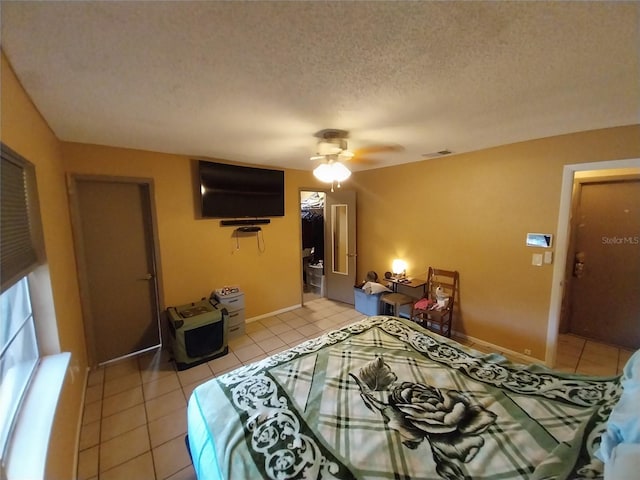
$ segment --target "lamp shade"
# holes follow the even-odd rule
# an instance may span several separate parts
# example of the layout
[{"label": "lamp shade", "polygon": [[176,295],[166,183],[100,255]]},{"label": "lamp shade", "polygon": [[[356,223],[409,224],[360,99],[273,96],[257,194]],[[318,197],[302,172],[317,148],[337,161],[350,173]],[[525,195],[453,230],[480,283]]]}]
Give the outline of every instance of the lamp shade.
[{"label": "lamp shade", "polygon": [[392,272],[395,274],[403,274],[406,270],[407,266],[406,262],[400,259],[394,259],[392,263]]}]

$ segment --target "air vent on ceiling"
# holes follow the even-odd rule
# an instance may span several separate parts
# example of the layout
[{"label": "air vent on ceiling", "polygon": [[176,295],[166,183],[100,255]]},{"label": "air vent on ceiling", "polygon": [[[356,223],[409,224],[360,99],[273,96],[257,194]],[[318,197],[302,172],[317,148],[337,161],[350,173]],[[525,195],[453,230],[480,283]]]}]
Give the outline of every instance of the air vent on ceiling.
[{"label": "air vent on ceiling", "polygon": [[422,157],[427,158],[433,158],[441,156],[449,155],[449,154],[453,153],[453,152],[447,149],[446,149],[435,152],[427,153],[422,154]]}]

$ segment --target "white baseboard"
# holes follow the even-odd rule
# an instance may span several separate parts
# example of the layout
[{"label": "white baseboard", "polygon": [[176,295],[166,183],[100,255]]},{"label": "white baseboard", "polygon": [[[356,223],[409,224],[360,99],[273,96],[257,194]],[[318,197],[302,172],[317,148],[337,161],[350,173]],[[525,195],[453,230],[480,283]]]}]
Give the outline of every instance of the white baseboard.
[{"label": "white baseboard", "polygon": [[292,306],[288,307],[275,311],[260,315],[246,319],[246,323],[251,323],[257,321],[261,319],[266,318],[283,313],[300,308],[303,306],[301,304],[297,304]]},{"label": "white baseboard", "polygon": [[451,335],[453,336],[467,340],[475,344],[476,343],[489,348],[494,349],[498,351],[503,352],[508,355],[513,356],[519,359],[522,359],[523,363],[536,363],[546,365],[545,362],[537,358],[522,354],[518,352],[507,349],[501,346],[490,343],[485,341],[462,333],[457,331],[453,330]]}]

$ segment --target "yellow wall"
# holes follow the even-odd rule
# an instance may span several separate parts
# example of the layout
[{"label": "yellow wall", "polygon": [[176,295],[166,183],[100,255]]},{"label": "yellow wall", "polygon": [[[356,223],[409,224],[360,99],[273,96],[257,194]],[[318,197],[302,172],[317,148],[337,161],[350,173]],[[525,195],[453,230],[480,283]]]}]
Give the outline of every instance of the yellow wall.
[{"label": "yellow wall", "polygon": [[188,303],[208,295],[214,288],[237,284],[245,291],[246,317],[251,318],[290,307],[301,303],[301,285],[299,187],[319,188],[310,171],[285,170],[285,217],[271,217],[271,223],[262,227],[262,235],[245,235],[238,238],[239,250],[233,235],[234,227],[221,227],[219,219],[196,219],[194,207],[191,158],[184,156],[72,143],[63,143],[63,155],[67,171],[71,173],[127,176],[153,178],[162,270],[162,285],[165,307]]},{"label": "yellow wall", "polygon": [[394,257],[408,261],[408,275],[425,275],[427,265],[460,271],[459,311],[455,319],[454,329],[476,338],[522,353],[529,348],[535,358],[544,359],[551,289],[552,265],[537,267],[531,265],[531,253],[543,251],[525,246],[526,232],[556,233],[563,166],[569,164],[640,157],[640,125],[636,125],[547,138],[399,166],[355,173],[349,184],[358,190],[358,261],[359,277],[369,270],[389,271]]},{"label": "yellow wall", "polygon": [[[455,329],[473,337],[519,352],[530,349],[533,357],[544,359],[551,288],[552,266],[532,267],[531,254],[542,250],[524,246],[526,232],[556,233],[563,165],[640,156],[640,126],[630,126],[554,137],[405,165],[355,173],[345,186],[358,191],[358,279],[371,269],[381,272],[389,270],[394,257],[408,261],[410,275],[425,275],[428,264],[461,272],[460,294]],[[265,253],[259,253],[255,236],[240,238],[240,250],[236,251],[232,228],[219,227],[219,221],[195,219],[190,157],[63,142],[63,156],[67,170],[75,173],[153,177],[155,182],[165,306],[181,304],[208,294],[214,287],[238,283],[246,292],[248,318],[290,307],[300,302],[298,189],[319,187],[309,172],[286,170],[286,217],[272,219],[272,224],[264,227]]]},{"label": "yellow wall", "polygon": [[76,445],[76,440],[87,362],[75,264],[60,143],[23,90],[3,53],[1,62],[1,98],[2,142],[35,165],[45,245],[52,288],[57,328],[61,350],[71,352],[71,367],[65,381],[55,420],[48,456],[46,478],[57,479],[72,478]]}]

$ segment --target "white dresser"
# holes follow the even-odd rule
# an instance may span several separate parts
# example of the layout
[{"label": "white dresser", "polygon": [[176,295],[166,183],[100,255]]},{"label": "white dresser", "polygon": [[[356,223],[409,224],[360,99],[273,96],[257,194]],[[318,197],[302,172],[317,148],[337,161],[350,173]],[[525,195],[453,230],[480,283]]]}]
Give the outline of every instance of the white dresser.
[{"label": "white dresser", "polygon": [[232,338],[243,335],[245,331],[245,306],[244,293],[238,289],[230,288],[224,288],[215,290],[215,299],[222,304],[228,313],[228,334],[229,338]]},{"label": "white dresser", "polygon": [[320,264],[314,265],[308,264],[306,267],[306,281],[310,292],[317,294],[323,297],[325,296],[325,278],[323,274],[323,266],[321,262]]}]

